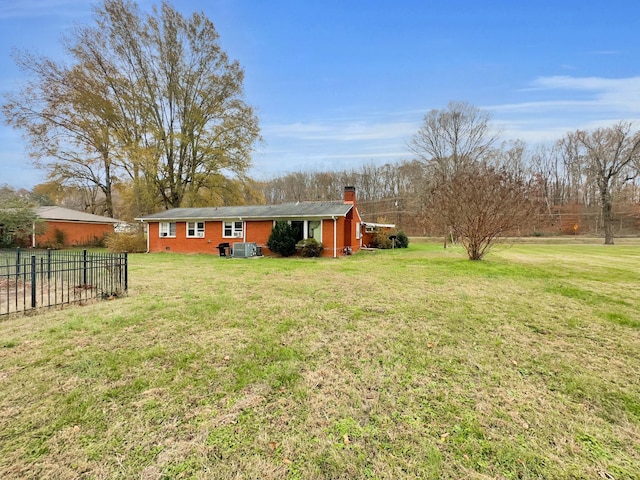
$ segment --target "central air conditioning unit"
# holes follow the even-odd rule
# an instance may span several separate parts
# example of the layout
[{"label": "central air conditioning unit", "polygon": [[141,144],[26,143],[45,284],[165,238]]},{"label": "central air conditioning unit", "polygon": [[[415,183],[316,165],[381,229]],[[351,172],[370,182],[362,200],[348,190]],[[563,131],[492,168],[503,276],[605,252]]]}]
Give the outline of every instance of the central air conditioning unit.
[{"label": "central air conditioning unit", "polygon": [[233,252],[232,254],[233,258],[247,258],[257,256],[258,252],[258,248],[257,243],[250,242],[246,243],[233,243]]}]

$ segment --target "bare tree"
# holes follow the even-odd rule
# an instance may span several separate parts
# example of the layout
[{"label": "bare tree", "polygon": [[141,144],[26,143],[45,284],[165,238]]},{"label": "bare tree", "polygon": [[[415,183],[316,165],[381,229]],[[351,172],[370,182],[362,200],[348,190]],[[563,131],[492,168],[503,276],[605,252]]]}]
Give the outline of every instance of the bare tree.
[{"label": "bare tree", "polygon": [[621,122],[609,128],[600,128],[590,132],[580,130],[566,135],[564,142],[575,150],[575,161],[579,162],[583,171],[594,186],[596,186],[599,197],[606,244],[614,244],[613,228],[614,220],[613,211],[615,186],[620,186],[634,179],[637,174],[636,170],[632,168],[640,155],[640,132],[632,131],[632,124],[628,122]]},{"label": "bare tree", "polygon": [[20,92],[7,95],[3,110],[8,124],[23,131],[28,144],[28,150],[36,165],[47,170],[50,180],[63,184],[78,186],[89,184],[101,190],[106,215],[113,216],[112,192],[114,177],[111,152],[113,131],[104,119],[110,110],[104,101],[100,101],[100,86],[86,76],[86,72],[80,65],[70,69],[45,58],[24,53],[14,55],[19,67],[33,77]]},{"label": "bare tree", "polygon": [[470,165],[455,172],[450,180],[439,185],[434,194],[432,208],[438,210],[455,235],[463,245],[470,259],[481,260],[499,238],[513,232],[518,227],[528,225],[537,210],[534,191],[528,183],[511,172],[480,164]]},{"label": "bare tree", "polygon": [[490,128],[490,114],[479,109],[465,102],[450,102],[447,109],[440,110],[436,109],[430,111],[424,118],[423,124],[408,144],[410,151],[415,154],[417,159],[427,166],[437,183],[451,178],[457,170],[483,158],[497,140],[497,136]]},{"label": "bare tree", "polygon": [[19,56],[18,62],[37,75],[19,94],[10,97],[3,109],[10,124],[25,131],[36,157],[43,159],[53,176],[76,176],[100,186],[110,197],[115,165],[131,178],[137,196],[142,189],[153,189],[153,195],[166,208],[178,207],[185,203],[197,202],[200,190],[209,191],[219,185],[219,174],[242,178],[250,164],[254,144],[259,138],[258,120],[253,111],[243,100],[244,73],[238,62],[230,60],[219,44],[219,36],[211,21],[201,13],[185,18],[165,2],[150,14],[143,15],[136,4],[128,0],[105,0],[95,11],[95,26],[78,27],[65,42],[66,50],[72,60],[72,67],[64,67],[49,60],[26,55]]}]

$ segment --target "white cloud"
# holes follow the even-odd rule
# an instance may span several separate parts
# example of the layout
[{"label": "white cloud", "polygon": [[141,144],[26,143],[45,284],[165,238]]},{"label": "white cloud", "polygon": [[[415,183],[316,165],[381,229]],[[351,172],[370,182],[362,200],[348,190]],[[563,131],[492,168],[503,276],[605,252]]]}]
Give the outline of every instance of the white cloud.
[{"label": "white cloud", "polygon": [[501,130],[505,138],[517,138],[530,142],[546,142],[556,140],[569,131],[580,129],[591,130],[600,127],[610,126],[620,121],[637,122],[640,117],[640,77],[618,78],[558,76],[538,77],[531,82],[528,88],[521,91],[523,97],[535,96],[541,100],[530,100],[524,97],[523,102],[494,105],[484,107],[493,113],[495,123]]},{"label": "white cloud", "polygon": [[617,55],[621,54],[621,52],[617,50],[598,50],[594,51],[588,53],[595,55],[600,55],[604,56]]},{"label": "white cloud", "polygon": [[535,101],[516,103],[493,105],[481,107],[482,109],[500,113],[524,112],[534,114],[556,110],[561,110],[565,111],[569,108],[580,109],[589,109],[597,106],[597,102],[593,101],[569,100],[546,100],[544,101]]},{"label": "white cloud", "polygon": [[337,141],[341,142],[360,141],[368,140],[372,141],[402,138],[412,134],[417,129],[414,122],[387,122],[371,123],[363,121],[337,121],[333,123],[303,123],[299,122],[287,124],[275,124],[263,126],[263,132],[266,137],[273,136],[304,140]]},{"label": "white cloud", "polygon": [[640,111],[640,76],[616,79],[596,77],[551,76],[553,77],[541,77],[531,82],[534,88],[544,91],[554,91],[558,90],[569,92],[591,93],[591,97],[587,104],[600,109],[614,109],[624,111]]}]

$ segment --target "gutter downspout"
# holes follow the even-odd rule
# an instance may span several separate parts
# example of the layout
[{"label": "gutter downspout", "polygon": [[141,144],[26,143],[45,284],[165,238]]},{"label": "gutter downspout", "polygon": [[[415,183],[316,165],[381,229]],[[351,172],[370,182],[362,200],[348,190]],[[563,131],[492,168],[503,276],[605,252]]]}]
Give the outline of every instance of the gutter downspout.
[{"label": "gutter downspout", "polygon": [[333,231],[333,246],[334,244],[333,252],[334,250],[333,258],[337,258],[337,220],[335,216],[332,216],[333,222],[334,222]]},{"label": "gutter downspout", "polygon": [[150,240],[149,229],[149,225],[147,222],[143,222],[144,226],[145,226],[146,240],[147,247],[146,248],[146,252],[144,253],[150,253]]},{"label": "gutter downspout", "polygon": [[35,248],[36,246],[36,225],[34,221],[32,224],[32,248]]}]

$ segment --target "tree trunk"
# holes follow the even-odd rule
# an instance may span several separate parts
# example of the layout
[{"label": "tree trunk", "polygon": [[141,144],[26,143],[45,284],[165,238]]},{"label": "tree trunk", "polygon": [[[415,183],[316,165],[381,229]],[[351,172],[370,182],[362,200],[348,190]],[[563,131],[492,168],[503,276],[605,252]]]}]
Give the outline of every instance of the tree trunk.
[{"label": "tree trunk", "polygon": [[113,190],[113,181],[111,169],[111,162],[109,158],[109,153],[105,152],[103,155],[103,160],[105,168],[105,181],[104,185],[105,203],[105,216],[109,217],[114,218],[113,203],[112,188]]},{"label": "tree trunk", "polygon": [[602,215],[605,238],[604,245],[614,245],[613,226],[613,222],[612,203],[611,196],[607,187],[604,186],[601,191],[602,211]]}]

